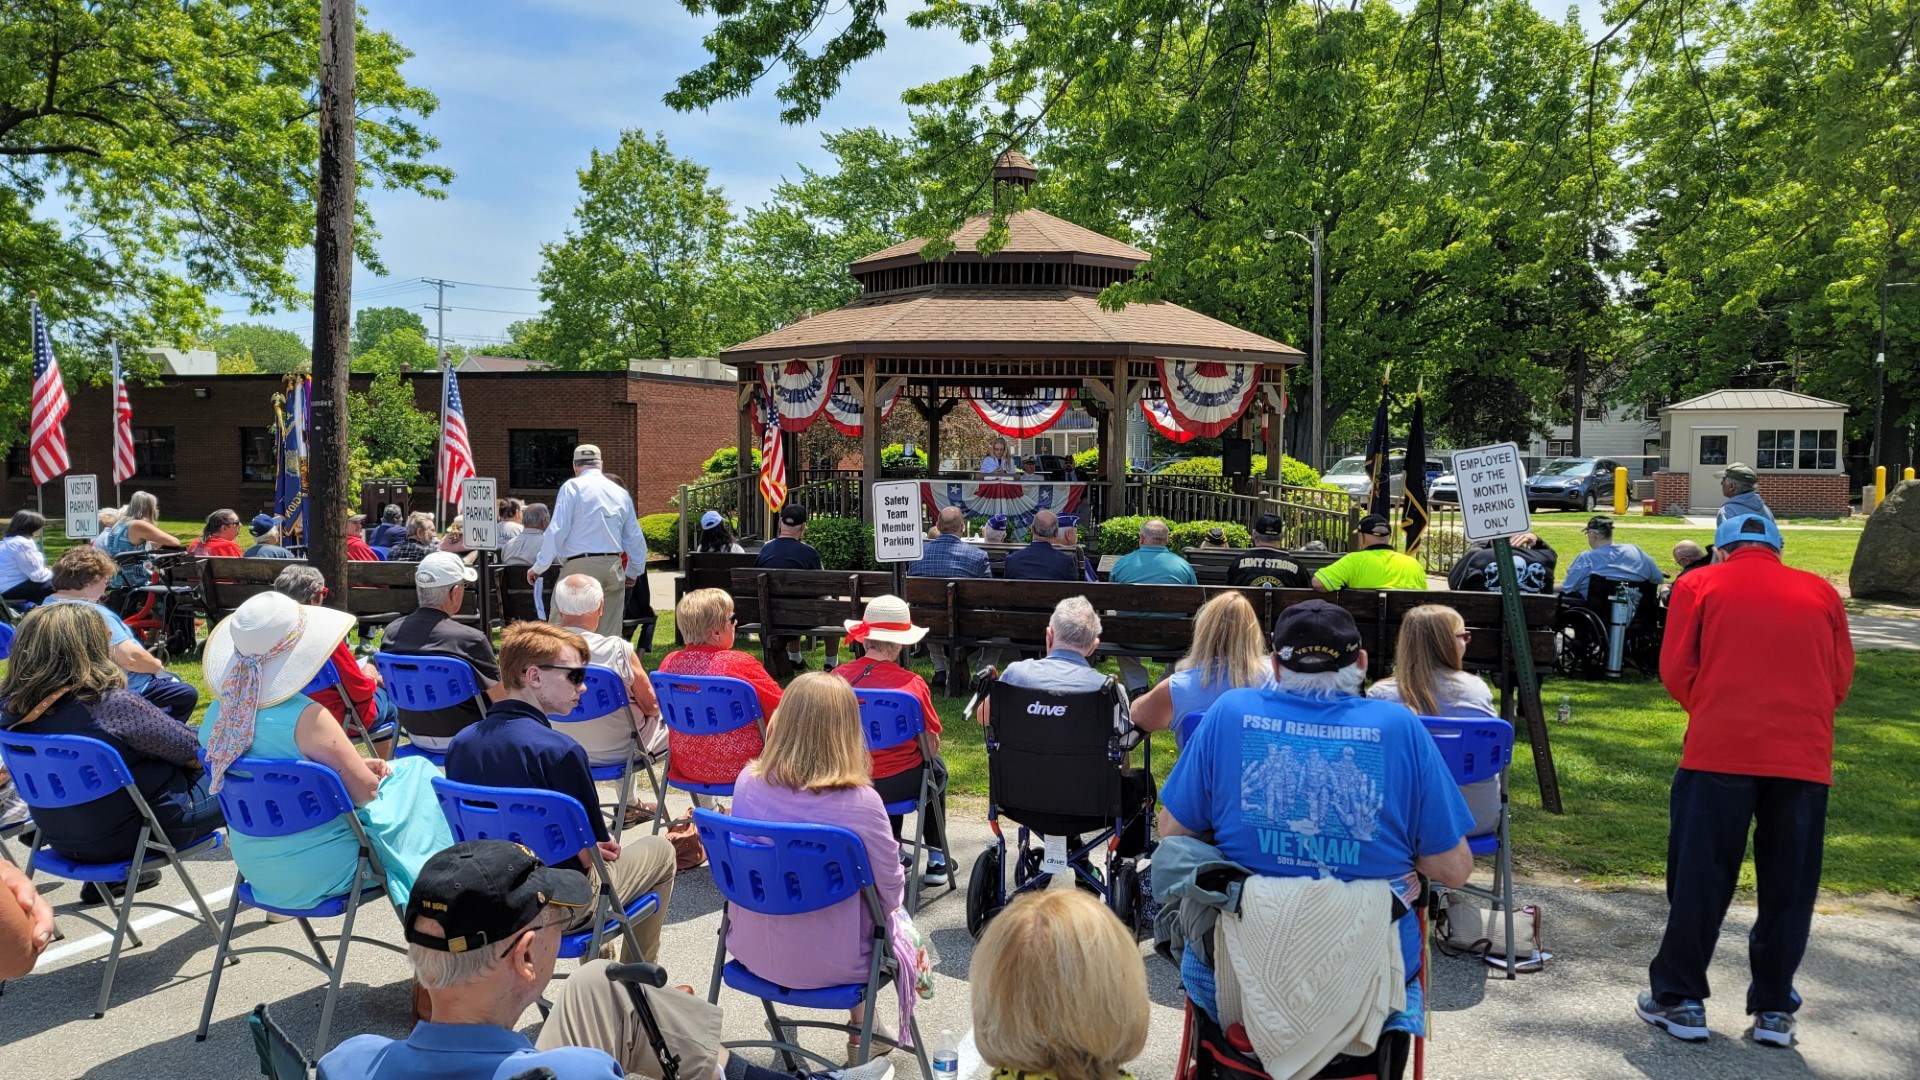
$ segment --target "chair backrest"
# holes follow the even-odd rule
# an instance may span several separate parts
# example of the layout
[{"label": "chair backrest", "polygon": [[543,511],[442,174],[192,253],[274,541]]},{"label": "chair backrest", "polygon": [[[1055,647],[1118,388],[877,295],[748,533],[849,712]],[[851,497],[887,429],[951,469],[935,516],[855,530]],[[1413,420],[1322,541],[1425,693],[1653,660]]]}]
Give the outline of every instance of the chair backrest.
[{"label": "chair backrest", "polygon": [[368,547],[380,561],[387,561],[391,547],[387,546],[373,545],[369,544]]},{"label": "chair backrest", "polygon": [[861,725],[867,748],[872,753],[902,745],[918,739],[925,726],[924,710],[918,697],[904,690],[855,687]]},{"label": "chair backrest", "polygon": [[22,799],[31,807],[45,809],[72,807],[102,798],[134,784],[132,773],[119,753],[105,741],[85,736],[58,734],[30,734],[13,730],[0,732],[0,755]]},{"label": "chair backrest", "polygon": [[991,797],[996,805],[1040,813],[1097,817],[1110,814],[1119,806],[1120,786],[1117,739],[1113,727],[1119,687],[1110,679],[1101,689],[1075,692],[1025,688],[998,681],[990,690],[989,780]]},{"label": "chair backrest", "polygon": [[230,765],[216,794],[230,831],[247,836],[265,838],[286,836],[312,829],[353,813],[354,807],[340,777],[332,770],[317,763],[301,760],[240,757]]},{"label": "chair backrest", "polygon": [[1204,717],[1204,712],[1195,711],[1184,714],[1176,719],[1174,731],[1177,746],[1184,747],[1192,737]]},{"label": "chair backrest", "polygon": [[263,1074],[270,1080],[306,1080],[314,1075],[313,1064],[270,1015],[267,1004],[263,1003],[256,1006],[249,1018],[249,1025]]},{"label": "chair backrest", "polygon": [[579,852],[597,843],[586,809],[573,797],[555,792],[524,788],[493,788],[434,777],[431,784],[456,843],[480,839],[502,839],[521,844],[548,865],[578,867]]},{"label": "chair backrest", "polygon": [[754,912],[769,915],[792,915],[828,908],[875,884],[863,840],[850,830],[830,825],[784,823],[733,817],[695,807],[692,816],[708,858],[714,882],[728,902]]},{"label": "chair backrest", "polygon": [[311,696],[315,693],[335,688],[340,682],[340,676],[333,661],[330,657],[316,672],[312,679],[301,691],[302,695]]},{"label": "chair backrest", "polygon": [[709,736],[724,733],[763,720],[759,700],[752,685],[744,680],[722,676],[677,675],[654,671],[648,675],[660,705],[663,720],[670,729],[684,735]]},{"label": "chair backrest", "polygon": [[1462,786],[1495,778],[1510,764],[1515,731],[1510,723],[1497,717],[1443,717],[1421,716],[1420,721],[1433,739],[1456,784]]},{"label": "chair backrest", "polygon": [[477,678],[471,666],[462,658],[436,655],[408,655],[379,652],[373,658],[395,707],[403,711],[425,712],[450,707],[475,698],[481,693]]},{"label": "chair backrest", "polygon": [[14,626],[9,623],[0,622],[0,659],[9,658],[16,632]]},{"label": "chair backrest", "polygon": [[573,710],[566,714],[550,714],[549,719],[555,722],[568,723],[591,721],[614,713],[628,706],[628,689],[614,669],[598,664],[588,664],[585,669],[586,677],[581,696]]}]

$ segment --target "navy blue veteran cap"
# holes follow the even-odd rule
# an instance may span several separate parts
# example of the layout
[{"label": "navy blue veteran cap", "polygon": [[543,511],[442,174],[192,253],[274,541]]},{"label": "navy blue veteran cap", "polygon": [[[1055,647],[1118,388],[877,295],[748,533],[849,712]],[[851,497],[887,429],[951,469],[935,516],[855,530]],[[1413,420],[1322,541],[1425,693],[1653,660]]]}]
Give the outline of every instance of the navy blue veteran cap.
[{"label": "navy blue veteran cap", "polygon": [[[403,922],[408,943],[457,954],[506,941],[532,924],[548,904],[580,909],[592,902],[592,890],[584,873],[545,866],[529,849],[506,840],[463,841],[436,854],[424,865],[411,891]],[[446,936],[418,933],[414,922],[423,916],[437,921]]]},{"label": "navy blue veteran cap", "polygon": [[1352,615],[1343,608],[1323,600],[1309,600],[1284,608],[1277,621],[1272,636],[1273,648],[1283,667],[1300,673],[1314,673],[1338,670],[1350,666],[1361,648],[1362,640]]},{"label": "navy blue veteran cap", "polygon": [[1390,521],[1387,517],[1376,514],[1368,514],[1361,519],[1358,528],[1360,534],[1378,537],[1383,537],[1391,535],[1392,530]]}]

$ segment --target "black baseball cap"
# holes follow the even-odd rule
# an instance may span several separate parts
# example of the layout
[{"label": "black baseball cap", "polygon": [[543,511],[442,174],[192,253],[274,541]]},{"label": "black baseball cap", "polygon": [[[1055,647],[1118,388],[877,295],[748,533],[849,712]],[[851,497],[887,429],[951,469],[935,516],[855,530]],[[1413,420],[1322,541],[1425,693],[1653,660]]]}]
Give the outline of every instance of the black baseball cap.
[{"label": "black baseball cap", "polygon": [[801,504],[789,504],[782,508],[779,517],[782,524],[789,526],[796,526],[805,524],[808,520],[808,510]]},{"label": "black baseball cap", "polygon": [[1269,513],[1263,513],[1256,518],[1253,527],[1253,531],[1256,535],[1267,536],[1278,536],[1282,534],[1283,528],[1283,520],[1280,515]]},{"label": "black baseball cap", "polygon": [[1358,529],[1359,534],[1381,537],[1391,536],[1391,524],[1386,517],[1376,514],[1368,514],[1361,519]]},{"label": "black baseball cap", "polygon": [[1352,615],[1343,608],[1323,600],[1309,600],[1284,608],[1277,621],[1272,636],[1273,648],[1283,667],[1300,673],[1314,673],[1338,670],[1351,665],[1361,646],[1362,640]]},{"label": "black baseball cap", "polygon": [[[456,954],[507,941],[533,923],[543,908],[550,904],[582,910],[592,902],[593,892],[584,873],[545,866],[529,849],[510,841],[489,839],[462,842],[437,853],[425,863],[410,893],[403,923],[407,942]],[[446,932],[445,937],[416,932],[414,922],[422,916],[435,919]]]},{"label": "black baseball cap", "polygon": [[1614,530],[1614,522],[1611,517],[1604,515],[1598,515],[1589,519],[1585,527],[1585,531],[1592,532],[1597,532],[1610,536]]}]

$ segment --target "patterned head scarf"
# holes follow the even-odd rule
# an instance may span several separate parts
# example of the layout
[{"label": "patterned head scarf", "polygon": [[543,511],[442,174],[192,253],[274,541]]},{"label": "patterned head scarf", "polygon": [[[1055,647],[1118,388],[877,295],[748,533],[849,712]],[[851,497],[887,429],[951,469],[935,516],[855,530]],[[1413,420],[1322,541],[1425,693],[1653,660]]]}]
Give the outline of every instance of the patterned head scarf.
[{"label": "patterned head scarf", "polygon": [[225,770],[252,744],[259,701],[262,667],[288,652],[299,640],[306,630],[306,616],[302,609],[289,632],[263,654],[249,654],[235,650],[219,691],[220,709],[209,744],[208,765],[211,776],[210,791],[218,793],[223,783]]}]

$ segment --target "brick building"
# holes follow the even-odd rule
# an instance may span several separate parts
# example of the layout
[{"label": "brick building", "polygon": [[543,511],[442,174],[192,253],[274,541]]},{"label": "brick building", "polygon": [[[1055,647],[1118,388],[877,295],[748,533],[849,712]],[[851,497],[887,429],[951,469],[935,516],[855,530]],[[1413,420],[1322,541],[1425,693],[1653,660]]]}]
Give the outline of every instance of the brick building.
[{"label": "brick building", "polygon": [[[505,496],[551,503],[560,483],[571,475],[571,447],[586,441],[601,446],[607,473],[622,477],[642,515],[666,511],[679,485],[696,477],[705,458],[733,440],[737,410],[734,382],[644,372],[461,371],[458,378],[478,475],[496,477]],[[155,494],[167,519],[194,519],[226,506],[248,515],[271,507],[274,473],[271,396],[282,387],[279,375],[169,376],[153,386],[130,386],[138,472],[123,488],[123,495],[142,488]],[[74,474],[97,474],[104,497],[111,500],[110,390],[104,387],[74,388],[66,432]],[[23,434],[4,462],[5,510],[35,504]],[[442,383],[436,373],[409,374],[418,407],[437,417]],[[432,501],[432,460],[415,481],[413,503],[424,508]],[[45,492],[49,510],[57,517],[63,493],[57,480]],[[362,393],[372,376],[355,373],[351,387]]]}]

